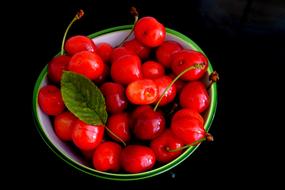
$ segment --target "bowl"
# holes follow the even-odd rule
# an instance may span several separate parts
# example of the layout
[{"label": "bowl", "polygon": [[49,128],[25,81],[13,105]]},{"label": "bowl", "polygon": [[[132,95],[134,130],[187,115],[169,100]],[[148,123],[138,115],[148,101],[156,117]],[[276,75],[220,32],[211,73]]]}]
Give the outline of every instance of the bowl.
[{"label": "bowl", "polygon": [[[116,173],[102,172],[89,167],[87,163],[79,153],[69,144],[62,141],[57,137],[53,129],[50,117],[43,113],[38,104],[38,94],[41,87],[47,84],[47,66],[45,66],[36,81],[33,93],[33,113],[37,129],[42,138],[51,150],[60,158],[68,164],[80,171],[97,177],[111,180],[124,181],[137,180],[152,177],[163,173],[171,169],[179,164],[191,155],[199,146],[190,147],[184,151],[181,155],[169,163],[145,172],[134,174]],[[103,30],[90,35],[89,37],[96,43],[106,42],[110,43],[113,47],[119,44],[130,31],[133,25],[124,25]],[[204,128],[208,132],[212,123],[215,113],[217,105],[217,87],[215,82],[208,91],[211,98],[211,103],[204,116],[205,123]],[[178,42],[185,48],[189,48],[204,53],[198,45],[186,36],[172,29],[166,28],[167,33],[166,38],[168,40],[173,40]],[[202,80],[205,84],[209,83],[208,76],[214,71],[209,60],[209,66],[207,72]]]}]

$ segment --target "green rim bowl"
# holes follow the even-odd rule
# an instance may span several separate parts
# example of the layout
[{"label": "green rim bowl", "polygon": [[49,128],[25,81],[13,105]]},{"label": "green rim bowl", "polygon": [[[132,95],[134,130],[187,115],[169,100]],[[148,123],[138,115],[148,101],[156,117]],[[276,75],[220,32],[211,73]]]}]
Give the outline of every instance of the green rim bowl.
[{"label": "green rim bowl", "polygon": [[[69,145],[61,141],[55,134],[53,130],[52,123],[49,117],[40,110],[38,103],[38,94],[41,87],[47,84],[47,67],[46,65],[37,79],[33,93],[33,113],[37,129],[42,138],[51,150],[60,158],[73,167],[85,173],[101,178],[112,180],[124,181],[137,180],[152,177],[168,171],[179,164],[191,155],[199,146],[191,147],[186,150],[178,157],[169,163],[145,172],[135,174],[111,173],[98,171],[89,166],[79,154]],[[107,42],[113,45],[113,47],[117,45],[121,42],[131,29],[132,25],[127,25],[110,28],[100,31],[90,35],[89,37],[96,43]],[[179,42],[183,47],[205,53],[199,47],[199,46],[186,36],[174,30],[167,28],[166,40],[173,40]],[[206,131],[209,131],[211,125],[214,117],[217,105],[217,87],[214,83],[209,90],[211,101],[210,105],[204,116],[205,122],[204,126]],[[209,74],[213,72],[213,71],[210,61],[207,73],[202,80],[205,84],[209,83],[208,78]]]}]

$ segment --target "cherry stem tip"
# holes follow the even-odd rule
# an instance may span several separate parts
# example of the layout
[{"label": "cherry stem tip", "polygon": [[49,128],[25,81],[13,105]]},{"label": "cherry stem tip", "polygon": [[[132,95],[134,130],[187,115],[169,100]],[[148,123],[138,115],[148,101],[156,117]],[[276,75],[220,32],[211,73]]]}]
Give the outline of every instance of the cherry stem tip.
[{"label": "cherry stem tip", "polygon": [[195,146],[204,141],[211,142],[215,141],[214,140],[213,136],[209,133],[207,133],[204,135],[206,136],[198,140],[193,142],[193,143],[174,149],[170,149],[169,147],[166,147],[166,150],[169,152],[174,152],[182,150],[188,148],[192,146]]},{"label": "cherry stem tip", "polygon": [[61,49],[60,55],[63,55],[64,53],[64,47],[67,34],[70,28],[73,24],[74,22],[82,18],[84,14],[84,12],[81,8],[76,14],[75,16],[69,24],[66,29],[62,40]]}]

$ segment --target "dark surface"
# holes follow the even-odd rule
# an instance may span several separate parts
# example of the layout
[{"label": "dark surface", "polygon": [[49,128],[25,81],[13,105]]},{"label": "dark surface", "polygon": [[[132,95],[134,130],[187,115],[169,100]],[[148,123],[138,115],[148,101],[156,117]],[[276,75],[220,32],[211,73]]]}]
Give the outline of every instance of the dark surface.
[{"label": "dark surface", "polygon": [[[261,106],[256,92],[266,87],[264,91],[265,95],[276,87],[275,83],[266,86],[267,71],[271,72],[270,65],[280,66],[284,57],[285,11],[285,4],[280,1],[268,1],[202,0],[192,0],[186,5],[186,1],[176,0],[171,4],[164,1],[138,1],[96,1],[92,0],[80,1],[65,1],[41,1],[25,4],[27,8],[21,11],[26,18],[24,25],[21,30],[22,37],[19,41],[24,52],[21,58],[25,64],[19,67],[25,69],[25,74],[22,78],[28,80],[27,85],[30,90],[26,90],[25,103],[22,116],[25,123],[21,128],[20,136],[24,138],[11,151],[17,155],[12,158],[12,168],[19,169],[16,173],[9,172],[6,176],[21,179],[27,177],[23,185],[33,186],[35,180],[42,184],[46,184],[51,186],[55,184],[63,186],[88,185],[95,189],[156,189],[163,186],[169,188],[178,186],[187,187],[195,186],[208,187],[230,188],[229,184],[242,187],[246,184],[255,185],[269,182],[263,179],[264,169],[272,168],[272,165],[260,164],[255,157],[261,148],[267,148],[270,144],[264,143],[261,147],[256,140],[257,132],[263,129],[262,122],[257,124],[264,115],[255,116],[253,114],[271,103],[264,99]],[[86,14],[84,18],[73,26],[69,35],[78,34],[87,35],[106,28],[133,23],[128,11],[134,4],[142,16],[152,16],[156,18],[167,27],[172,28],[188,36],[200,46],[209,58],[215,70],[219,72],[221,80],[218,85],[218,106],[216,115],[210,131],[215,137],[215,142],[202,144],[188,159],[171,171],[146,180],[130,182],[115,182],[103,180],[81,173],[71,167],[61,160],[48,148],[39,135],[34,124],[32,114],[32,91],[36,80],[40,72],[47,63],[60,49],[62,36],[67,25],[73,17],[75,12],[80,8],[84,9]],[[276,74],[274,80],[278,80],[281,76]],[[272,120],[271,125],[276,124]],[[251,178],[257,175],[257,179]]]}]

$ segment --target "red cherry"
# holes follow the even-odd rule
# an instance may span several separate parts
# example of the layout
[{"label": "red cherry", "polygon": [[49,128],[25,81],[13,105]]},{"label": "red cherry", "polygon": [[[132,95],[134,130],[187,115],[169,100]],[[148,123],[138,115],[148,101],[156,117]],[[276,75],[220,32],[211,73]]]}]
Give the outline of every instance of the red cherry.
[{"label": "red cherry", "polygon": [[123,44],[123,47],[126,47],[127,49],[132,51],[136,53],[140,58],[144,60],[148,58],[150,53],[150,48],[147,47],[143,45],[135,39],[131,39],[133,40],[127,41]]},{"label": "red cherry", "polygon": [[74,121],[73,126],[72,138],[73,142],[79,149],[84,150],[91,150],[97,147],[101,142],[103,138],[105,125],[90,125],[78,119],[79,120]]},{"label": "red cherry", "polygon": [[176,112],[172,119],[173,122],[177,120],[179,120],[185,118],[194,118],[200,121],[201,125],[204,125],[204,120],[202,116],[196,111],[186,108],[184,108]]},{"label": "red cherry", "polygon": [[150,146],[154,152],[158,161],[159,161],[162,163],[167,163],[178,157],[182,152],[182,150],[171,152],[168,150],[174,150],[183,146],[184,145],[182,141],[175,136],[169,129],[167,129],[160,135],[152,141]]},{"label": "red cherry", "polygon": [[136,55],[134,51],[130,50],[125,47],[116,47],[118,48],[114,48],[111,54],[110,61],[111,59],[111,64],[113,63],[120,58],[126,55]]},{"label": "red cherry", "polygon": [[[158,88],[158,97],[156,101],[154,102],[157,102],[165,90],[169,85],[172,81],[172,79],[168,76],[164,76],[153,80]],[[162,106],[167,104],[173,101],[176,95],[176,86],[174,85],[172,85],[169,89],[164,95],[159,105]]]},{"label": "red cherry", "polygon": [[128,100],[134,104],[142,105],[146,104],[150,104],[156,101],[156,100],[158,96],[158,89],[154,81],[150,79],[143,79],[141,80],[137,80],[131,83],[127,86],[126,93]]},{"label": "red cherry", "polygon": [[163,114],[160,112],[153,111],[152,109],[145,109],[136,119],[134,123],[134,133],[137,138],[141,140],[151,140],[155,138],[164,131],[165,127],[165,120]]},{"label": "red cherry", "polygon": [[67,67],[71,58],[69,56],[63,55],[59,55],[61,56],[54,57],[48,64],[48,76],[50,80],[56,83],[59,83],[61,79],[62,74],[64,70],[67,70]]},{"label": "red cherry", "polygon": [[134,126],[137,119],[145,110],[152,110],[152,108],[148,105],[143,105],[136,107],[136,109],[131,113],[130,122],[130,127],[133,128],[133,126]]},{"label": "red cherry", "polygon": [[65,108],[65,107],[61,94],[60,90],[55,86],[51,85],[48,85],[41,88],[38,95],[38,101],[39,105],[43,112],[47,114],[48,115],[52,115],[54,116],[59,114],[63,112]]},{"label": "red cherry", "polygon": [[102,84],[104,81],[105,83],[105,81],[110,75],[110,70],[109,65],[108,67],[105,63],[104,69],[102,74],[94,80],[93,80],[95,84]]},{"label": "red cherry", "polygon": [[200,123],[200,121],[194,118],[183,118],[185,119],[176,120],[176,121],[171,123],[171,129],[174,134],[186,144],[189,144],[194,143],[194,142],[199,140],[205,136],[205,131],[203,127]]},{"label": "red cherry", "polygon": [[170,67],[171,59],[172,55],[177,52],[183,49],[183,47],[178,43],[174,41],[164,41],[158,48],[156,51],[156,57],[159,63],[163,64],[166,67]]},{"label": "red cherry", "polygon": [[140,58],[139,60],[138,56],[130,55],[126,55],[118,59],[114,62],[113,63],[111,67],[111,76],[114,81],[121,84],[126,85],[134,81],[138,80],[142,78],[141,63]]},{"label": "red cherry", "polygon": [[143,64],[142,65],[142,70],[143,76],[144,78],[153,79],[158,78],[164,76],[165,73],[164,68],[162,65],[154,61],[148,61]]},{"label": "red cherry", "polygon": [[105,98],[106,107],[108,112],[113,113],[119,113],[126,109],[127,105],[127,99],[125,96],[125,92],[124,88],[121,84],[110,82],[105,82],[100,88]]},{"label": "red cherry", "polygon": [[96,53],[100,56],[105,63],[110,61],[111,56],[113,49],[113,47],[108,43],[101,43],[97,45]]},{"label": "red cherry", "polygon": [[69,55],[73,55],[79,52],[84,51],[88,51],[94,53],[96,49],[96,46],[92,40],[86,36],[78,35],[76,36],[71,37],[66,41],[65,46],[65,50]]},{"label": "red cherry", "polygon": [[151,169],[154,165],[156,161],[156,158],[154,153],[152,149],[148,147],[140,145],[130,145],[128,146],[122,150],[121,155],[121,165],[123,169],[127,172],[132,173],[138,173],[146,171]]},{"label": "red cherry", "polygon": [[185,115],[185,117],[182,117],[181,115],[178,117],[176,117],[175,114],[173,118],[177,118],[175,119],[172,119],[171,124],[171,130],[177,137],[183,141],[183,143],[188,144],[194,143],[195,141],[199,140],[204,137],[205,137],[205,130],[203,125],[200,120],[195,117],[189,117],[189,115]]},{"label": "red cherry", "polygon": [[166,32],[165,27],[154,18],[152,17],[144,17],[140,19],[139,19],[135,25],[134,28],[134,33],[135,37],[139,42],[148,47],[155,47],[160,45],[164,41],[166,34]]},{"label": "red cherry", "polygon": [[109,117],[108,120],[107,126],[110,131],[116,135],[118,137],[113,136],[111,133],[108,133],[111,138],[119,142],[121,142],[117,137],[121,138],[120,139],[126,143],[127,142],[130,140],[129,120],[127,113],[117,113],[119,114],[115,114]]},{"label": "red cherry", "polygon": [[101,143],[95,150],[95,151],[93,155],[93,165],[96,170],[103,171],[107,171],[118,172],[120,168],[120,155],[122,150],[121,146],[114,142],[109,142],[108,141]]},{"label": "red cherry", "polygon": [[138,105],[132,113],[131,116],[134,120],[135,119],[140,116],[143,112],[148,110],[152,110],[151,106],[149,105],[140,105],[139,107]]},{"label": "red cherry", "polygon": [[54,129],[56,134],[61,140],[66,141],[70,141],[72,140],[73,122],[77,120],[77,118],[70,112],[65,112],[56,116],[54,120]]},{"label": "red cherry", "polygon": [[[176,94],[179,94],[185,85],[186,85],[186,81],[184,81],[180,79],[178,79],[174,84],[176,88]],[[170,74],[169,77],[171,77],[172,80],[176,78],[175,77],[173,74]]]},{"label": "red cherry", "polygon": [[198,81],[194,81],[189,83],[182,89],[179,99],[180,101],[180,105],[183,107],[192,109],[200,113],[201,113],[206,110],[209,106],[210,102],[210,98],[204,84],[202,82]]},{"label": "red cherry", "polygon": [[73,55],[68,66],[68,70],[81,74],[85,76],[91,80],[94,80],[98,78],[103,74],[105,65],[102,60],[96,53],[92,53],[88,51],[82,51]]},{"label": "red cherry", "polygon": [[192,50],[181,50],[173,55],[171,64],[171,68],[174,74],[177,75],[179,74],[186,69],[191,66],[193,66],[196,64],[203,63],[206,65],[201,69],[199,69],[199,68],[191,70],[187,72],[181,76],[181,79],[186,80],[197,80],[201,78],[205,73],[207,71],[208,65],[208,60],[202,53]]}]

